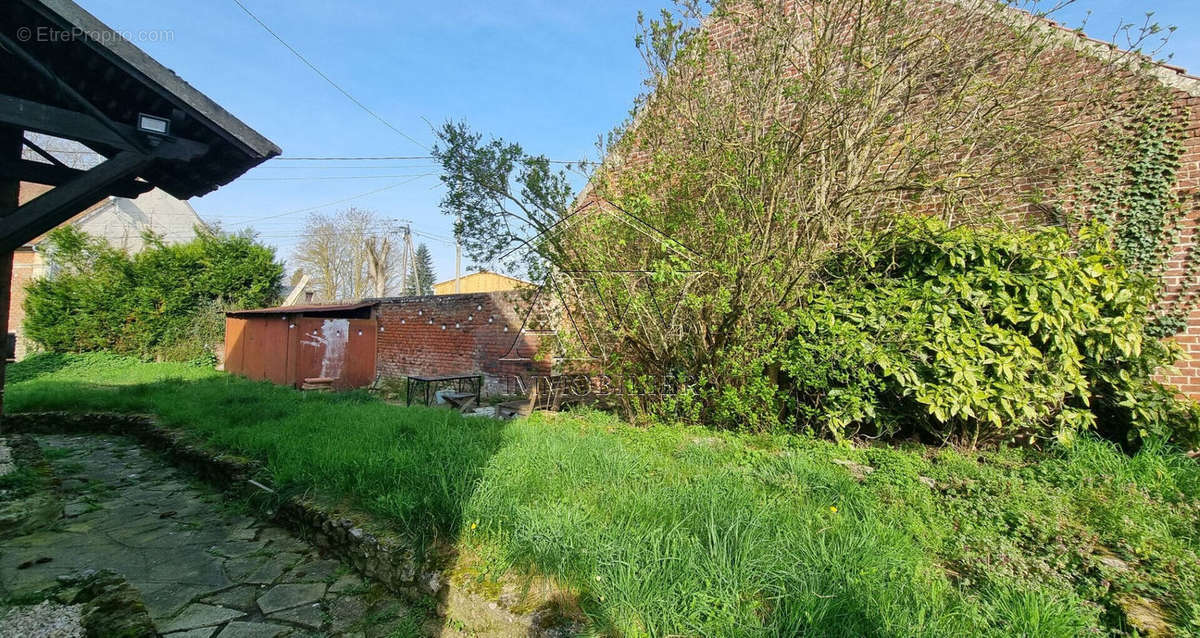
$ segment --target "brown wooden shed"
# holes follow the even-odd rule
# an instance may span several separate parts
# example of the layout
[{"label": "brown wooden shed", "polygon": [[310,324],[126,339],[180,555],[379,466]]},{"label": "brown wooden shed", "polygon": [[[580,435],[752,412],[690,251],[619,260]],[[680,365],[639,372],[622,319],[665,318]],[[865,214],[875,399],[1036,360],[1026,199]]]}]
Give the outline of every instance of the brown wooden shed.
[{"label": "brown wooden shed", "polygon": [[306,379],[323,378],[333,379],[333,388],[344,389],[369,386],[374,380],[376,372],[376,347],[378,324],[375,315],[376,301],[350,304],[330,305],[289,306],[228,312],[226,318],[225,371],[253,379],[300,387]]}]

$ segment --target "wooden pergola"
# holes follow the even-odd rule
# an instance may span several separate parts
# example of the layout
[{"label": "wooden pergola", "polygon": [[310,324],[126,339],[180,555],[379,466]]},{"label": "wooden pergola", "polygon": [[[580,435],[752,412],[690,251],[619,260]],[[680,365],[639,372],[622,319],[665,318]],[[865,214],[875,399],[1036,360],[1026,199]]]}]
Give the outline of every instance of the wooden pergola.
[{"label": "wooden pergola", "polygon": [[[279,153],[280,149],[70,0],[4,0],[0,5],[0,324],[7,328],[13,250],[62,223],[107,196],[134,197],[156,187],[181,200],[211,192]],[[87,171],[69,167],[28,138],[31,131],[80,143],[105,158]],[[50,185],[54,188],[23,204],[18,200],[21,181]],[[3,361],[0,357],[0,408],[3,400]],[[27,159],[26,148],[39,159]]]}]

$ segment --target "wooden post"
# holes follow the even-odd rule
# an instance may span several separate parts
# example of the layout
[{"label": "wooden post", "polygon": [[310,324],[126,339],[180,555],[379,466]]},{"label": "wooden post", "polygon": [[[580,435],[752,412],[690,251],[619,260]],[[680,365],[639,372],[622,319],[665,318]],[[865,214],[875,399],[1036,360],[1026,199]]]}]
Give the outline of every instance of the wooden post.
[{"label": "wooden post", "polygon": [[[4,347],[0,349],[0,432],[3,432],[3,409],[7,355],[7,339],[11,293],[13,258],[13,250],[7,250],[0,253],[0,325],[3,329]],[[8,127],[0,127],[0,157],[19,160],[21,156],[24,131],[20,128]],[[20,180],[16,179],[0,179],[0,216],[7,216],[19,207]]]}]

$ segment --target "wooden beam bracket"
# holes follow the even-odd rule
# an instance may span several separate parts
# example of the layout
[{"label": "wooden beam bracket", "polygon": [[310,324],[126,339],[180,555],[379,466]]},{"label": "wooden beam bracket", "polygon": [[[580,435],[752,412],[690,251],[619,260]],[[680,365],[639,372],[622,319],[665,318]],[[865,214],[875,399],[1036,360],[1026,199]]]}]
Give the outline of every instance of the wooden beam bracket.
[{"label": "wooden beam bracket", "polygon": [[114,185],[135,177],[139,171],[152,161],[154,157],[130,150],[121,152],[91,169],[37,197],[12,211],[0,211],[4,215],[0,220],[0,254],[15,250],[28,241],[50,230],[107,195]]},{"label": "wooden beam bracket", "polygon": [[[0,180],[10,179],[54,186],[59,186],[83,176],[87,171],[64,166],[22,159],[14,160],[0,158]],[[152,184],[134,179],[129,179],[113,184],[108,190],[107,195],[130,198],[135,198],[153,188]]]}]

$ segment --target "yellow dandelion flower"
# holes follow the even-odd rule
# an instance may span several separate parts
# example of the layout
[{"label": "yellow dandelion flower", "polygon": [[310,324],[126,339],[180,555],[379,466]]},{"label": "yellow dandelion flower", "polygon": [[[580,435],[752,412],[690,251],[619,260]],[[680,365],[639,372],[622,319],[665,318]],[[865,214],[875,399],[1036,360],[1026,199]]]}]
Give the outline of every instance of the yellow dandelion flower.
[{"label": "yellow dandelion flower", "polygon": [[832,513],[836,513],[838,512],[838,508],[835,506],[830,506],[830,508],[829,508]]}]

